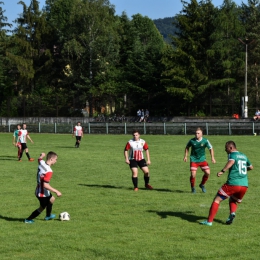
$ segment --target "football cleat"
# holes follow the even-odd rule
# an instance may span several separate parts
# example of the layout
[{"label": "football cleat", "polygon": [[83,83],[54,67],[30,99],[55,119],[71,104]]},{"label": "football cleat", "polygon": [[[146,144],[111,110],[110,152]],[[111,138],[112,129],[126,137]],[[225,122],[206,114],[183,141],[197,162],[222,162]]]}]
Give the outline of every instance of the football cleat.
[{"label": "football cleat", "polygon": [[207,220],[200,222],[201,225],[212,226],[212,222],[208,222]]},{"label": "football cleat", "polygon": [[226,221],[227,226],[228,225],[232,224],[235,217],[235,213],[231,213]]}]

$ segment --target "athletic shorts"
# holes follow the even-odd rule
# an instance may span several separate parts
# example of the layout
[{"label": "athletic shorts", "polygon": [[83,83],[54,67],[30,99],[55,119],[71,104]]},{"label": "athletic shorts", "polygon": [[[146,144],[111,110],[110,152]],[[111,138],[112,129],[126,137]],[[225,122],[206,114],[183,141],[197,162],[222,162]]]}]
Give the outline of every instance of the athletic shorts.
[{"label": "athletic shorts", "polygon": [[27,144],[25,143],[21,143],[21,146],[24,151],[27,147]]},{"label": "athletic shorts", "polygon": [[248,188],[249,187],[243,186],[233,186],[226,184],[224,184],[219,190],[217,194],[222,198],[224,197],[224,199],[231,197],[233,200],[239,203],[241,203],[242,200]]},{"label": "athletic shorts", "polygon": [[76,140],[79,141],[81,141],[81,136],[76,136]]},{"label": "athletic shorts", "polygon": [[51,196],[45,197],[37,197],[39,201],[42,208],[46,208],[46,207],[49,203],[52,196],[52,194],[49,195]]},{"label": "athletic shorts", "polygon": [[190,162],[190,171],[197,171],[197,168],[200,167],[203,171],[209,169],[210,169],[210,168],[207,162],[205,161],[203,162]]},{"label": "athletic shorts", "polygon": [[145,159],[143,159],[139,161],[134,160],[130,160],[130,166],[129,164],[130,168],[138,168],[139,165],[140,168],[147,167],[147,163],[146,163]]}]

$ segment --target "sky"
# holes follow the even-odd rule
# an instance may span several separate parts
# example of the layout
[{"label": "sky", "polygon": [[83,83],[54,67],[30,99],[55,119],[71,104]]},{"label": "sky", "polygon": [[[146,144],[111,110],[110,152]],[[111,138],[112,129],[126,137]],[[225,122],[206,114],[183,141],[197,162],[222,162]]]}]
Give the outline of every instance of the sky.
[{"label": "sky", "polygon": [[[121,15],[124,10],[129,18],[133,15],[139,13],[144,16],[148,16],[151,19],[156,19],[168,17],[172,17],[179,13],[182,9],[182,5],[181,0],[110,0],[110,3],[114,5],[117,15]],[[22,5],[16,4],[21,0],[0,0],[5,3],[2,7],[5,11],[4,15],[8,18],[8,22],[11,23],[18,17],[18,14],[22,13]],[[211,0],[215,7],[222,6],[223,0]],[[40,4],[40,10],[44,5],[46,0],[38,0]],[[235,3],[240,6],[242,2],[242,0],[234,0]],[[31,1],[29,0],[22,0],[28,6]],[[247,4],[247,0],[243,0],[243,2]],[[186,0],[187,2],[190,0]]]}]

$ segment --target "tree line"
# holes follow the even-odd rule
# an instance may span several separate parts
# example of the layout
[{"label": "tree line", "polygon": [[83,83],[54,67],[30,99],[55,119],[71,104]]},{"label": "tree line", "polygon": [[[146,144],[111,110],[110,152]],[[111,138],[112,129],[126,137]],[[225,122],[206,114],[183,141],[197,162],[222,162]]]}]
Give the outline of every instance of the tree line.
[{"label": "tree line", "polygon": [[247,4],[236,5],[232,0],[223,0],[221,7],[215,7],[210,0],[181,0],[183,7],[181,12],[173,18],[170,40],[164,41],[163,36],[150,18],[137,14],[130,18],[124,13],[115,16],[115,7],[107,0],[46,0],[44,8],[40,10],[38,0],[32,0],[28,6],[22,1],[18,2],[23,8],[23,12],[16,18],[13,28],[5,15],[4,1],[0,3],[0,116],[81,116],[83,109],[87,107],[90,116],[100,113],[134,115],[139,108],[149,109],[151,115],[158,116],[224,116],[242,112],[242,105],[245,94],[245,81],[247,77],[247,89],[249,114],[259,107],[259,90],[260,56],[259,47],[260,5],[259,0],[248,0]]}]

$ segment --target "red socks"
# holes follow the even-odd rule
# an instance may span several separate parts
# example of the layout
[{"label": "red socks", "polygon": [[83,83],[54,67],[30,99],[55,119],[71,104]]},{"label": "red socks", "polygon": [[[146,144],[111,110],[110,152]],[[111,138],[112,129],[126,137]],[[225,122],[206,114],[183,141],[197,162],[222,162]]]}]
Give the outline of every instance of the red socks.
[{"label": "red socks", "polygon": [[207,221],[209,222],[213,222],[214,218],[217,213],[219,206],[219,204],[215,202],[213,202],[210,209],[208,219]]}]

